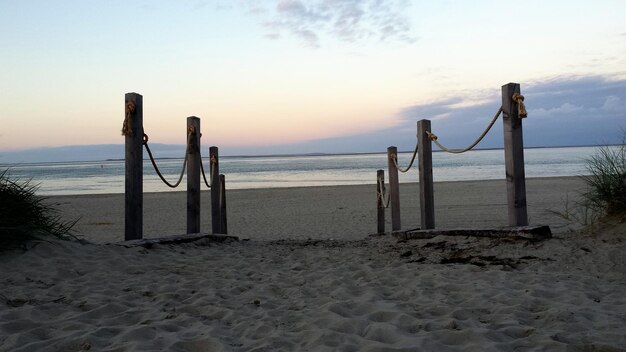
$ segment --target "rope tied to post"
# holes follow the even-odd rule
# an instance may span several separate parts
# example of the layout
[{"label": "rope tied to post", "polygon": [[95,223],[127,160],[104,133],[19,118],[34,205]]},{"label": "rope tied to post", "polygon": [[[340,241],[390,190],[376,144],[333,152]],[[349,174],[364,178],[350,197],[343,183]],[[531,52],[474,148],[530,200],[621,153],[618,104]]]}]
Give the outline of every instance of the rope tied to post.
[{"label": "rope tied to post", "polygon": [[519,118],[526,118],[527,116],[527,111],[524,102],[524,96],[519,93],[514,93],[512,97],[512,99],[516,104],[517,102],[518,114]]},{"label": "rope tied to post", "polygon": [[184,160],[180,175],[177,181],[173,184],[170,183],[165,179],[157,165],[150,148],[148,144],[149,139],[148,135],[144,133],[143,136],[143,144],[147,151],[152,164],[157,174],[160,178],[168,187],[172,188],[176,188],[181,182],[183,178],[185,169],[188,159],[188,153],[186,150]]},{"label": "rope tied to post", "polygon": [[[385,185],[379,177],[377,180],[378,185],[377,190],[377,199],[379,202],[379,204],[383,204],[384,209],[385,208],[389,208],[390,202],[390,194],[386,192],[386,188]],[[385,195],[387,199],[385,200]]]},{"label": "rope tied to post", "polygon": [[490,123],[480,136],[469,146],[463,149],[450,149],[444,146],[438,141],[438,137],[433,133],[429,131],[425,132],[428,138],[438,146],[442,150],[449,153],[458,154],[466,152],[474,148],[478,144],[479,144],[486,135],[490,130],[496,121],[503,111],[502,107],[500,107],[492,119]]},{"label": "rope tied to post", "polygon": [[125,108],[125,117],[122,128],[121,133],[124,136],[131,136],[133,135],[131,125],[131,121],[132,115],[134,115],[136,110],[136,106],[134,101],[132,100],[128,100],[130,101],[126,101]]},{"label": "rope tied to post", "polygon": [[419,145],[417,142],[411,159],[411,160],[409,164],[406,168],[400,168],[398,164],[397,155],[395,154],[391,156],[392,161],[395,165],[396,169],[402,173],[404,173],[408,172],[411,168],[415,160],[418,151]]}]

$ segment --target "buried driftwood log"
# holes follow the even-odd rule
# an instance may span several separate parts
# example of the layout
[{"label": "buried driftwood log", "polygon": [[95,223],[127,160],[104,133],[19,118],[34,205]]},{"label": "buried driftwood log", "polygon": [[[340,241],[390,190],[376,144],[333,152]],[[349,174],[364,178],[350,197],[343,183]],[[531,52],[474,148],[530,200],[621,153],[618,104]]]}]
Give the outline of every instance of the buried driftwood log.
[{"label": "buried driftwood log", "polygon": [[199,233],[195,234],[176,235],[167,237],[144,239],[132,240],[110,243],[112,245],[116,245],[123,246],[128,248],[133,247],[140,247],[149,248],[155,245],[163,245],[180,244],[193,242],[201,240],[207,240],[211,242],[239,241],[239,237],[233,236]]},{"label": "buried driftwood log", "polygon": [[552,236],[549,226],[520,226],[518,227],[509,227],[485,229],[426,229],[424,230],[418,229],[403,231],[392,232],[393,236],[400,240],[419,239],[426,239],[435,237],[440,235],[445,236],[487,237],[492,238],[513,238],[533,240],[543,240],[551,238]]}]

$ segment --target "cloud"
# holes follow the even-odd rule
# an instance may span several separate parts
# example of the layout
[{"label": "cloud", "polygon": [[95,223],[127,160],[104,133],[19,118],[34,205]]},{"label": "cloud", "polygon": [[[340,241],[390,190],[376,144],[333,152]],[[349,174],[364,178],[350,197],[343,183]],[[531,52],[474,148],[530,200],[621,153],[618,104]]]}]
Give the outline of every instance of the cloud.
[{"label": "cloud", "polygon": [[[564,77],[521,85],[529,115],[523,122],[524,146],[529,147],[589,145],[622,142],[622,131],[626,130],[626,80],[613,80],[600,76]],[[416,122],[421,119],[431,119],[433,133],[438,135],[441,143],[450,148],[463,148],[471,144],[487,126],[501,105],[501,96],[497,93],[488,96],[478,96],[479,100],[467,98],[467,94],[429,103],[405,107],[398,116],[400,120],[396,126],[381,129],[366,133],[321,139],[286,145],[263,146],[253,149],[255,153],[265,154],[284,153],[297,153],[384,152],[388,146],[397,146],[400,151],[412,151],[416,143]],[[501,117],[477,148],[500,148],[504,145]],[[229,148],[230,154],[250,154],[250,148]]]},{"label": "cloud", "polygon": [[[622,140],[621,130],[626,129],[626,102],[621,97],[626,97],[626,80],[613,80],[600,76],[588,76],[584,77],[561,77],[521,86],[529,116],[523,121],[525,146],[583,145],[605,143],[617,143]],[[454,97],[442,101],[408,107],[403,110],[401,117],[407,124],[420,119],[431,119],[433,131],[439,136],[441,142],[455,148],[463,147],[471,143],[483,130],[501,103],[501,96],[495,95],[487,98],[480,104],[462,107],[457,107],[459,101],[463,101],[463,97]],[[502,147],[502,123],[497,123],[479,147]]]},{"label": "cloud", "polygon": [[358,42],[370,40],[387,41],[396,41],[410,43],[415,41],[408,18],[404,14],[408,5],[407,1],[399,0],[390,0],[386,1],[376,0],[275,0],[274,6],[261,11],[258,5],[248,5],[248,12],[252,12],[252,6],[254,6],[254,13],[275,38],[280,34],[285,33],[301,39],[305,44],[311,47],[319,47],[323,37],[329,36],[338,40],[346,42]]}]

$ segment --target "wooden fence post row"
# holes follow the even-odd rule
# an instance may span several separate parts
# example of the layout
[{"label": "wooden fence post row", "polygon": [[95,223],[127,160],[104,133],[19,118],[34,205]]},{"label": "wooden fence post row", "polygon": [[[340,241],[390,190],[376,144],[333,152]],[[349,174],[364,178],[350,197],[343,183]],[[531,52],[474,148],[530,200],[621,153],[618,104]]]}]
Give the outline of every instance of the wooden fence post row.
[{"label": "wooden fence post row", "polygon": [[432,143],[426,132],[431,132],[431,120],[423,120],[417,121],[418,139],[418,154],[419,176],[420,204],[420,209],[421,229],[435,229],[434,199],[433,174],[432,171]]},{"label": "wooden fence post row", "polygon": [[391,215],[392,221],[392,231],[397,231],[401,230],[401,216],[400,209],[399,186],[399,181],[397,163],[397,147],[393,146],[387,148],[390,194]]},{"label": "wooden fence post row", "polygon": [[141,95],[136,93],[127,93],[125,96],[125,123],[124,130],[129,129],[125,133],[125,236],[125,240],[130,240],[141,239],[143,235],[143,135],[143,100]]},{"label": "wooden fence post row", "polygon": [[200,183],[201,172],[200,165],[201,161],[200,150],[200,118],[193,116],[187,118],[187,234],[200,233],[200,210],[201,206],[200,197]]},{"label": "wooden fence post row", "polygon": [[524,162],[522,123],[521,117],[519,116],[517,103],[513,101],[513,95],[520,92],[520,85],[515,83],[510,83],[502,86],[502,102],[504,133],[504,141],[505,163],[507,188],[508,210],[509,226],[528,226]]}]

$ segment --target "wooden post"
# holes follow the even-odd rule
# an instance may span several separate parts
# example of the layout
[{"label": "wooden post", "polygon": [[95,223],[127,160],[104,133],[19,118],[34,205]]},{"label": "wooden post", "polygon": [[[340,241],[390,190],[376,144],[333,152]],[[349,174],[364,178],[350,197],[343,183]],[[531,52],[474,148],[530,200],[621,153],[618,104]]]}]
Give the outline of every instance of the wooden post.
[{"label": "wooden post", "polygon": [[220,230],[220,234],[228,234],[227,225],[227,220],[226,201],[226,197],[225,176],[222,174],[220,174]]},{"label": "wooden post", "polygon": [[505,163],[507,186],[508,210],[509,226],[524,226],[528,225],[525,179],[522,124],[522,120],[519,115],[517,103],[512,100],[513,93],[520,93],[520,85],[515,83],[510,83],[502,87],[502,101],[504,132],[504,141]]},{"label": "wooden post", "polygon": [[385,215],[384,192],[384,170],[377,170],[377,231],[381,234],[385,232]]},{"label": "wooden post", "polygon": [[200,211],[201,207],[200,200],[200,190],[201,174],[200,165],[201,161],[200,152],[200,118],[193,116],[187,118],[187,234],[200,233]]},{"label": "wooden post", "polygon": [[432,167],[432,143],[426,132],[431,132],[431,121],[424,119],[417,122],[418,132],[418,152],[419,174],[420,204],[421,229],[435,229],[434,199],[434,193]]},{"label": "wooden post", "polygon": [[397,163],[397,147],[393,146],[389,146],[387,150],[390,193],[391,214],[392,222],[392,230],[397,231],[401,229],[400,203],[399,190],[399,181]]},{"label": "wooden post", "polygon": [[143,104],[142,95],[135,93],[127,93],[125,96],[125,111],[126,113],[123,132],[125,136],[125,240],[129,240],[142,239],[143,233],[143,186],[142,182],[143,176]]},{"label": "wooden post", "polygon": [[219,174],[219,160],[218,147],[212,145],[209,150],[210,160],[210,171],[211,193],[211,211],[212,233],[217,234],[221,233],[220,224],[220,192],[221,188]]}]

